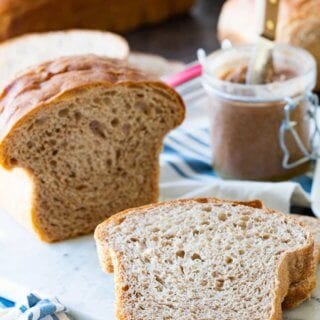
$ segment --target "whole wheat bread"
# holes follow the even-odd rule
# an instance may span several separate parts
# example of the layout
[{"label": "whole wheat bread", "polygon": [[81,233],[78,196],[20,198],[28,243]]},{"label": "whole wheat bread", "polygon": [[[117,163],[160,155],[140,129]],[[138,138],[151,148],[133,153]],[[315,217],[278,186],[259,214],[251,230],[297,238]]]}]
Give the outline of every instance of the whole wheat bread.
[{"label": "whole wheat bread", "polygon": [[235,203],[210,199],[191,199],[175,201],[128,210],[114,216],[98,226],[95,235],[101,265],[106,272],[115,272],[117,307],[117,318],[127,320],[152,319],[225,319],[278,320],[282,319],[281,305],[291,285],[306,279],[312,270],[314,242],[311,232],[290,216],[265,209],[254,208]]},{"label": "whole wheat bread", "polygon": [[175,91],[163,83],[150,81],[145,75],[120,61],[91,55],[60,58],[34,67],[14,80],[5,90],[0,98],[0,206],[5,208],[22,222],[35,230],[42,240],[51,242],[68,238],[93,231],[97,224],[113,214],[124,209],[157,201],[159,168],[158,159],[164,135],[184,120],[184,106],[180,97]]},{"label": "whole wheat bread", "polygon": [[68,31],[63,31],[40,33],[29,34],[12,39],[0,44],[0,88],[2,88],[19,73],[28,67],[64,56],[90,54],[102,55],[110,58],[127,59],[129,52],[129,48],[128,44],[124,38],[118,35],[108,32],[85,30],[72,30]]}]

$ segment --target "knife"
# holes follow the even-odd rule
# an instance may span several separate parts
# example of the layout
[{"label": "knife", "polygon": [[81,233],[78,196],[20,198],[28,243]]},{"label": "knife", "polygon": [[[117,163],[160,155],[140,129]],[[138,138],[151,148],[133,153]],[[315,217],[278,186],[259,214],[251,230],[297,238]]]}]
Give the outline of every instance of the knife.
[{"label": "knife", "polygon": [[277,23],[278,17],[279,5],[280,0],[258,0],[258,7],[257,5],[259,21],[260,21],[258,28],[258,37],[253,56],[249,64],[246,79],[247,84],[260,84],[264,83],[265,78],[268,71],[273,70],[273,65],[272,54],[275,44],[274,39],[275,39]]}]

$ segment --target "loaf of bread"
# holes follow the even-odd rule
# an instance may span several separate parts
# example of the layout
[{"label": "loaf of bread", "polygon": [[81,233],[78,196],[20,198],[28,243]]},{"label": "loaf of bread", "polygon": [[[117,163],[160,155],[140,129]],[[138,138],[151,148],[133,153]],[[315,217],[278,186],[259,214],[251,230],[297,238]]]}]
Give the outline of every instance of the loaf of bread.
[{"label": "loaf of bread", "polygon": [[[320,0],[281,0],[280,5],[279,20],[277,30],[277,40],[286,43],[301,47],[309,51],[315,58],[318,63],[318,75],[317,90],[320,90]],[[256,4],[256,0],[227,0],[225,3],[221,12],[218,24],[218,36],[220,40],[229,39],[233,44],[250,43],[254,42],[256,38],[257,24],[255,10]]]},{"label": "loaf of bread", "polygon": [[114,271],[115,276],[118,319],[217,319],[221,320],[237,319],[278,320],[282,319],[281,304],[289,292],[290,286],[306,280],[314,270],[314,242],[312,233],[304,226],[290,216],[265,209],[253,208],[243,204],[211,199],[190,199],[169,202],[132,209],[119,213],[98,226],[95,235],[101,266],[107,272]]},{"label": "loaf of bread", "polygon": [[108,32],[84,30],[72,30],[68,31],[40,33],[36,33],[22,36],[11,39],[0,44],[0,90],[7,83],[11,81],[17,74],[28,67],[63,56],[90,54],[102,55],[110,58],[123,59],[127,59],[129,55],[129,48],[128,44],[124,38],[118,35]]},{"label": "loaf of bread", "polygon": [[186,13],[196,0],[141,0],[137,1],[129,0],[65,0],[61,1],[57,0],[0,0],[0,41],[8,38],[26,33],[33,32],[59,30],[74,28],[98,29],[119,32],[128,31],[145,24],[153,24],[175,15]]},{"label": "loaf of bread", "polygon": [[184,120],[184,105],[179,95],[171,88],[160,82],[151,81],[139,71],[128,67],[124,62],[91,55],[63,57],[31,68],[8,85],[0,97],[0,205],[25,224],[35,231],[42,240],[52,242],[92,232],[99,222],[121,210],[139,205],[156,202],[158,197],[158,180],[159,168],[158,159],[164,135]]}]

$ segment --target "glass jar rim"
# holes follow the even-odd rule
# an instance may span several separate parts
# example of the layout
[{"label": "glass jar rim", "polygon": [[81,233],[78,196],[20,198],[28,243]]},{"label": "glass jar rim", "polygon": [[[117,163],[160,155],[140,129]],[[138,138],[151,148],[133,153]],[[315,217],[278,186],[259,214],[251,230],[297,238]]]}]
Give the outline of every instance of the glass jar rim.
[{"label": "glass jar rim", "polygon": [[[213,70],[219,68],[219,61],[225,56],[233,54],[238,55],[246,53],[249,54],[254,48],[253,44],[246,44],[232,47],[227,49],[221,49],[211,54],[204,59],[204,61],[200,61],[203,67],[202,82],[206,90],[213,92],[227,99],[234,100],[246,101],[250,102],[281,101],[287,97],[297,96],[314,89],[316,81],[316,62],[313,56],[306,50],[286,44],[276,44],[275,49],[275,53],[279,56],[287,57],[283,54],[289,51],[294,58],[304,60],[303,64],[304,72],[298,73],[295,77],[281,81],[264,84],[257,84],[251,85],[231,82],[224,80],[222,80],[215,76]],[[241,94],[230,93],[230,91],[235,92],[241,92],[246,94]],[[223,91],[226,87],[233,90],[229,90]],[[256,95],[252,95],[253,91],[257,93]],[[296,90],[299,86],[300,90]],[[289,91],[291,87],[292,92]],[[301,92],[295,92],[295,90]]]}]

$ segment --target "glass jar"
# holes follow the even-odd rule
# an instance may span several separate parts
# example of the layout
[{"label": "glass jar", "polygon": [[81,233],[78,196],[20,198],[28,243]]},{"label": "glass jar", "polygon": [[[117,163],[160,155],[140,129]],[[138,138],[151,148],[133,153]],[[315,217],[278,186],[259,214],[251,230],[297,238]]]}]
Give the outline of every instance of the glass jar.
[{"label": "glass jar", "polygon": [[287,45],[277,45],[274,51],[273,58],[275,69],[289,70],[295,76],[291,79],[260,85],[250,85],[230,82],[221,80],[221,76],[227,70],[248,64],[253,51],[254,47],[246,45],[217,51],[201,61],[203,68],[202,83],[209,96],[209,101],[212,141],[213,163],[215,169],[218,174],[225,178],[259,180],[283,180],[302,173],[309,169],[309,162],[303,161],[299,166],[283,166],[284,158],[284,147],[290,155],[290,162],[295,162],[305,156],[299,145],[289,129],[282,132],[282,139],[286,147],[281,146],[279,133],[285,117],[285,107],[289,101],[294,101],[296,106],[291,111],[289,123],[294,128],[306,150],[310,150],[310,120],[307,116],[310,106],[310,100],[306,97],[314,89],[316,78],[316,64],[314,58],[305,50]]}]

